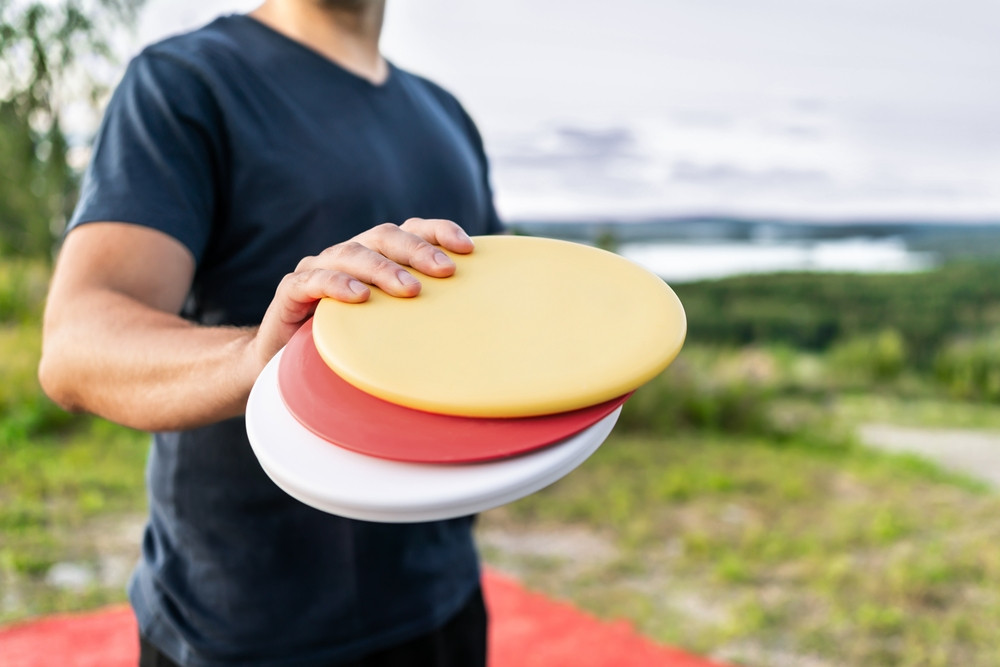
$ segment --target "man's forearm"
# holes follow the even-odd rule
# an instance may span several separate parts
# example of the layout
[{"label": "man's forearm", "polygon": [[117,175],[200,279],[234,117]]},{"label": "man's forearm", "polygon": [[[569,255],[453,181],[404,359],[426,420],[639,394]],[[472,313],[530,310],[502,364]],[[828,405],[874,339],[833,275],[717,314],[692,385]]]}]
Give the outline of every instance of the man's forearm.
[{"label": "man's forearm", "polygon": [[147,430],[180,430],[243,414],[251,386],[262,369],[312,313],[318,300],[327,297],[353,303],[367,300],[372,285],[393,296],[412,297],[420,293],[420,282],[410,271],[440,278],[453,274],[456,265],[437,246],[459,253],[473,252],[473,241],[452,221],[411,218],[398,226],[386,223],[303,260],[281,280],[258,328],[200,327],[177,316],[192,285],[195,268],[194,255],[178,241],[158,231],[129,223],[106,222],[85,224],[68,235],[55,270],[47,304],[39,376],[46,393],[66,409],[85,410],[126,425]]},{"label": "man's forearm", "polygon": [[45,341],[39,375],[45,391],[58,403],[69,410],[90,412],[131,427],[146,430],[175,430],[195,427],[242,414],[257,370],[248,351],[256,329],[221,327],[202,327],[111,291],[83,294],[74,303],[46,321]]}]

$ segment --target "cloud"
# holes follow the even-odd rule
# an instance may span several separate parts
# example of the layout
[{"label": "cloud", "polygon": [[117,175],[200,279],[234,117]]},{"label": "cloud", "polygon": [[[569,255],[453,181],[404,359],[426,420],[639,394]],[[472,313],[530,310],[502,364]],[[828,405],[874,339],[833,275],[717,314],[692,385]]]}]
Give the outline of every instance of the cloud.
[{"label": "cloud", "polygon": [[507,149],[493,154],[494,161],[518,168],[579,168],[600,170],[619,160],[631,160],[642,159],[635,147],[635,138],[631,129],[621,126],[602,128],[586,128],[575,126],[551,126],[538,131],[507,139],[503,144]]},{"label": "cloud", "polygon": [[625,219],[664,215],[719,214],[834,219],[849,217],[944,219],[985,219],[1000,213],[1000,191],[990,179],[998,170],[976,172],[976,177],[941,168],[929,169],[928,164],[864,140],[855,127],[835,115],[836,108],[789,99],[785,104],[721,123],[711,113],[707,123],[699,123],[693,112],[680,119],[671,114],[624,123],[598,124],[550,123],[493,138],[488,144],[502,149],[493,152],[494,180],[501,210],[509,218]]},{"label": "cloud", "polygon": [[829,182],[831,178],[829,174],[820,169],[773,168],[756,171],[743,168],[735,165],[722,163],[702,164],[686,161],[675,162],[671,175],[671,180],[681,182],[689,182],[708,185],[715,184],[729,187],[733,186],[778,188],[820,184]]},{"label": "cloud", "polygon": [[[933,0],[849,0],[821,3],[774,0],[709,2],[621,0],[612,12],[595,0],[581,0],[568,11],[564,0],[515,0],[499,3],[456,3],[451,0],[391,3],[382,47],[396,64],[430,76],[457,95],[480,124],[492,162],[498,204],[511,216],[618,216],[713,212],[807,216],[1000,216],[1000,91],[995,29],[1000,7],[994,0],[960,0],[956,5]],[[195,26],[215,14],[252,8],[251,0],[151,0],[144,11],[139,42]]]}]

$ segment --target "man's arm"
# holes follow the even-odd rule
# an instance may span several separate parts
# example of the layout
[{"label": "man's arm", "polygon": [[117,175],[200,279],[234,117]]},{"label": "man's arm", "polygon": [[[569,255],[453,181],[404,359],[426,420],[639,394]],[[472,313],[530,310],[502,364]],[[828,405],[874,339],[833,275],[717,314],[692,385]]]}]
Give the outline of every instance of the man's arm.
[{"label": "man's arm", "polygon": [[264,366],[312,313],[319,298],[330,297],[353,303],[368,299],[370,284],[398,297],[417,296],[421,285],[404,266],[430,276],[445,277],[454,273],[454,263],[433,246],[439,245],[460,254],[473,251],[471,239],[450,221],[411,219],[400,225],[382,225],[304,260],[281,281],[259,328],[201,327],[178,316],[194,277],[195,263],[188,249],[174,238],[149,228],[123,223],[92,223],[78,227],[67,236],[54,273],[45,313],[40,381],[47,394],[66,409],[92,412],[119,423],[144,430],[175,430],[195,427],[242,414],[253,382]]}]

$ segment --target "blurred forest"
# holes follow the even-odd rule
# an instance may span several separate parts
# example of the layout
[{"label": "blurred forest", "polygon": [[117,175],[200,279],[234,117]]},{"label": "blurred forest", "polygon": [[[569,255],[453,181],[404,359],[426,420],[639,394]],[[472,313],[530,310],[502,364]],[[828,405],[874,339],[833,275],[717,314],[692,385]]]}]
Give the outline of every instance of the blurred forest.
[{"label": "blurred forest", "polygon": [[[30,2],[3,0],[0,4],[0,223],[0,257],[14,255],[47,258],[72,209],[80,175],[66,163],[71,137],[67,136],[63,115],[71,102],[97,103],[106,90],[106,84],[91,74],[114,60],[112,40],[116,30],[132,25],[144,0],[61,0],[57,2]],[[79,144],[87,137],[74,137]]]}]

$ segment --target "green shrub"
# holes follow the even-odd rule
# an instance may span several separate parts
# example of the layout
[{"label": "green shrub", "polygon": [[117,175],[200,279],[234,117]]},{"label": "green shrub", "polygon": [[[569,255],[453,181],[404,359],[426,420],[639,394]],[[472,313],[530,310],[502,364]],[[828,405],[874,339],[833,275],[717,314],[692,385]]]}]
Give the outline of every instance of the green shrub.
[{"label": "green shrub", "polygon": [[36,324],[12,327],[0,327],[0,376],[4,377],[0,385],[0,447],[25,440],[32,435],[58,430],[79,418],[64,411],[44,395],[37,378],[37,368],[40,351],[40,329]]},{"label": "green shrub", "polygon": [[48,269],[43,262],[5,258],[0,260],[0,324],[23,324],[40,322],[47,285]]},{"label": "green shrub", "polygon": [[673,286],[688,313],[689,338],[708,345],[785,344],[798,349],[825,351],[838,343],[894,330],[904,339],[909,362],[929,371],[939,348],[955,335],[981,334],[1000,326],[1000,282],[996,281],[997,260],[951,263],[929,272],[897,275],[831,274],[813,273],[742,276]]},{"label": "green shrub", "polygon": [[695,430],[735,433],[765,433],[773,430],[770,416],[772,391],[765,386],[745,380],[719,380],[711,378],[712,374],[679,359],[672,367],[637,391],[627,403],[619,420],[619,429],[668,435],[678,431]]},{"label": "green shrub", "polygon": [[956,340],[945,346],[937,356],[935,364],[935,375],[938,381],[942,383],[953,396],[960,398],[1000,402],[1000,332],[993,335]]},{"label": "green shrub", "polygon": [[830,350],[828,358],[831,370],[837,375],[848,380],[867,382],[884,382],[898,378],[906,366],[908,358],[907,345],[901,334],[896,329],[885,329],[876,334],[856,337],[837,344]]},{"label": "green shrub", "polygon": [[41,319],[49,272],[48,266],[42,261],[7,258],[0,260],[0,379],[0,447],[22,443],[32,436],[61,429],[80,418],[64,412],[43,394],[37,378],[37,368],[41,350]]}]

